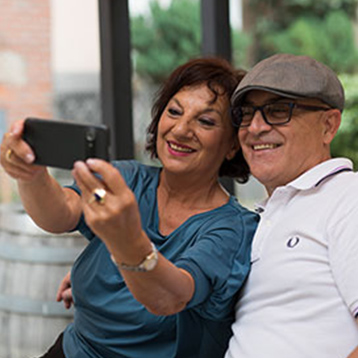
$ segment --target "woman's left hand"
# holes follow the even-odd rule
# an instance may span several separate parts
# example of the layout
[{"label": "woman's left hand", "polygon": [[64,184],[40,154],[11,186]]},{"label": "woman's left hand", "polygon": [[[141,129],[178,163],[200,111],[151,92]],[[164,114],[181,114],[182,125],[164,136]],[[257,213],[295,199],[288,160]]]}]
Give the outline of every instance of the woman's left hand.
[{"label": "woman's left hand", "polygon": [[[72,173],[82,193],[82,204],[86,222],[93,232],[103,241],[114,256],[119,259],[122,257],[127,261],[131,261],[131,255],[135,261],[138,257],[136,250],[142,251],[141,246],[144,246],[144,251],[148,250],[149,240],[143,238],[143,234],[140,216],[136,199],[133,193],[128,187],[117,169],[107,162],[99,159],[90,159],[85,162],[76,162]],[[95,176],[95,172],[99,177]],[[100,190],[96,195],[96,191]]]}]

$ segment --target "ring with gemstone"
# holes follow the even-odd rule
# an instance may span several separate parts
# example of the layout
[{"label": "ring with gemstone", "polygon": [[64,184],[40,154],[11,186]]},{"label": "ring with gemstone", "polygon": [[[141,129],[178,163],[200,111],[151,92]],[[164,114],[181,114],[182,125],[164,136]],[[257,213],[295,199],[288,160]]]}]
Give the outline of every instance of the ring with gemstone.
[{"label": "ring with gemstone", "polygon": [[101,188],[97,188],[92,191],[92,195],[90,199],[89,198],[89,203],[97,202],[98,203],[102,205],[105,203],[105,198],[107,193],[105,189]]}]

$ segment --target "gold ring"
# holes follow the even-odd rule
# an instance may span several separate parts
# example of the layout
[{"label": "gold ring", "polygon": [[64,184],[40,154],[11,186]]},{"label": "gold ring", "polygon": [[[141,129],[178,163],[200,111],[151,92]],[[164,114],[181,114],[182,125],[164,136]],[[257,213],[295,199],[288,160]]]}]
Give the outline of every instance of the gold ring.
[{"label": "gold ring", "polygon": [[5,157],[8,162],[11,162],[11,157],[13,152],[12,149],[8,149],[6,152]]},{"label": "gold ring", "polygon": [[97,188],[93,190],[92,195],[88,202],[89,202],[89,204],[96,202],[102,205],[105,203],[105,198],[107,193],[105,189],[101,188]]}]

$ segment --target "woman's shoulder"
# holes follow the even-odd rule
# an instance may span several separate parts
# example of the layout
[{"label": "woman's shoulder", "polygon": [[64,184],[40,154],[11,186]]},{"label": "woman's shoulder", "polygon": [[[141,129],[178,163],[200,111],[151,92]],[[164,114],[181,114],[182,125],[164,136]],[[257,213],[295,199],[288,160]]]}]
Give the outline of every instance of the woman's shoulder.
[{"label": "woman's shoulder", "polygon": [[226,244],[232,245],[232,247],[239,246],[245,242],[250,243],[259,222],[259,217],[257,214],[241,205],[235,196],[231,196],[228,203],[210,212],[197,223],[194,224],[200,225],[202,233],[209,233],[225,238]]},{"label": "woman's shoulder", "polygon": [[197,233],[197,238],[201,240],[213,237],[218,237],[225,241],[224,245],[228,245],[234,247],[239,246],[247,239],[251,239],[259,221],[259,216],[241,205],[235,197],[231,196],[228,202],[224,205],[213,210],[196,215],[190,218],[183,227],[183,230],[190,228],[193,232]]},{"label": "woman's shoulder", "polygon": [[259,222],[259,215],[240,204],[236,196],[231,195],[228,202],[224,205],[218,208],[211,213],[218,218],[222,217],[223,220],[228,220],[229,222],[234,221],[249,221],[255,223]]},{"label": "woman's shoulder", "polygon": [[141,163],[136,160],[118,160],[110,162],[121,174],[129,186],[133,182],[137,183],[139,182],[144,183],[156,179],[160,171],[160,167],[152,166]]},{"label": "woman's shoulder", "polygon": [[111,161],[111,164],[116,168],[121,171],[143,172],[154,171],[159,170],[159,167],[152,166],[150,165],[144,164],[134,159],[131,159],[127,160],[115,160]]}]

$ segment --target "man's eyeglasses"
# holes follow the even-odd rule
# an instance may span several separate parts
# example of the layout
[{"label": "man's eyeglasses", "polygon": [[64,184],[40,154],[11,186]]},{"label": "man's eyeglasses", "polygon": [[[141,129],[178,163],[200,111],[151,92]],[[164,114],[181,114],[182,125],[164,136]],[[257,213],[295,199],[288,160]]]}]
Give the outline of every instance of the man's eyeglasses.
[{"label": "man's eyeglasses", "polygon": [[265,122],[270,125],[282,125],[287,123],[291,120],[293,109],[296,108],[302,109],[310,111],[325,111],[333,109],[329,107],[325,107],[310,105],[300,104],[291,102],[289,103],[271,103],[265,104],[261,106],[257,106],[245,105],[234,108],[233,113],[233,124],[238,127],[242,128],[245,127],[249,127],[255,114],[257,110],[259,110]]}]

